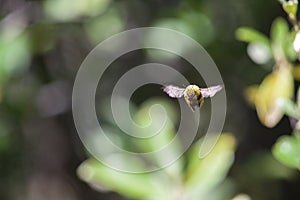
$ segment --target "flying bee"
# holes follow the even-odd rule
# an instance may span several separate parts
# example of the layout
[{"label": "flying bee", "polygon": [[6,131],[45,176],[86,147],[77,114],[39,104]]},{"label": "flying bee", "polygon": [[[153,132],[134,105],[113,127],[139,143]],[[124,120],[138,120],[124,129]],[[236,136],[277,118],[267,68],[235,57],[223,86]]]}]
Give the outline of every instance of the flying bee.
[{"label": "flying bee", "polygon": [[204,98],[207,98],[212,97],[223,88],[221,85],[218,85],[206,88],[200,88],[196,85],[190,85],[185,88],[181,88],[176,86],[170,85],[163,87],[163,91],[173,98],[181,98],[183,95],[188,106],[193,110],[191,111],[195,111],[196,108],[201,107],[204,101]]}]

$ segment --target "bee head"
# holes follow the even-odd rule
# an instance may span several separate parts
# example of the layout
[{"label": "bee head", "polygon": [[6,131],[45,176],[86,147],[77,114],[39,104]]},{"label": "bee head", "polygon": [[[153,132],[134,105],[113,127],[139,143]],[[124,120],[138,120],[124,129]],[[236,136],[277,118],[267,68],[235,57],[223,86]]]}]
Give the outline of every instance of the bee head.
[{"label": "bee head", "polygon": [[192,96],[196,95],[200,92],[200,88],[196,85],[190,85],[186,87],[186,93],[188,96]]},{"label": "bee head", "polygon": [[190,86],[186,87],[185,92],[184,91],[185,98],[192,99],[197,99],[200,94],[200,88],[196,85],[188,85]]}]

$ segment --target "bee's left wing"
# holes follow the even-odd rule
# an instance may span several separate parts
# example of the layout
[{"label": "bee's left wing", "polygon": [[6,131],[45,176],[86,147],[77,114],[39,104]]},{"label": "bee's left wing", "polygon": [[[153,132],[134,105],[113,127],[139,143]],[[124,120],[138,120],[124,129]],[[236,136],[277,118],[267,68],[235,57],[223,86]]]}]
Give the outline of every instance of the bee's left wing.
[{"label": "bee's left wing", "polygon": [[170,85],[166,86],[164,86],[163,89],[163,91],[169,95],[170,97],[175,98],[179,98],[183,96],[185,89],[186,88],[180,88],[176,86]]},{"label": "bee's left wing", "polygon": [[224,87],[221,85],[216,85],[218,86],[214,86],[206,88],[201,88],[201,92],[203,96],[203,97],[208,98],[208,97],[212,97]]}]

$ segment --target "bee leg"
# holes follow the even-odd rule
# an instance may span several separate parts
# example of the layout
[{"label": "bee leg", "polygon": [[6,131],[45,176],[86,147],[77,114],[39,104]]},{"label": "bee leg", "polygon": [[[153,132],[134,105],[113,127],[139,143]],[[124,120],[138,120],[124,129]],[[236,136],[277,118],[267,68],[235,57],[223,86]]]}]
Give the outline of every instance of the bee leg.
[{"label": "bee leg", "polygon": [[200,94],[197,100],[198,100],[198,106],[201,107],[204,101],[204,97],[201,95]]}]

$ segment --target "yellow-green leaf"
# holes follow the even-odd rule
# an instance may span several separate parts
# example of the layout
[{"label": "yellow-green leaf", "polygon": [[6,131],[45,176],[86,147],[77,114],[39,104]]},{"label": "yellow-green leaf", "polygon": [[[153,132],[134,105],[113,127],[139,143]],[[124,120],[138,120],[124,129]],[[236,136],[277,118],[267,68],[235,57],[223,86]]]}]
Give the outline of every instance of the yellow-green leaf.
[{"label": "yellow-green leaf", "polygon": [[282,6],[284,10],[287,14],[291,16],[295,16],[297,12],[298,5],[298,1],[296,0],[288,0],[290,1],[284,2],[283,1]]},{"label": "yellow-green leaf", "polygon": [[133,174],[125,172],[121,172],[111,168],[94,159],[91,158],[82,163],[79,167],[77,172],[80,178],[95,188],[103,189],[108,190],[113,190],[123,195],[131,198],[140,199],[150,199],[156,197],[164,196],[167,189],[166,188],[167,185],[164,181],[164,176],[157,176],[155,173]]},{"label": "yellow-green leaf", "polygon": [[279,121],[282,118],[283,114],[280,108],[275,102],[280,98],[292,99],[294,87],[293,78],[290,68],[284,67],[275,70],[265,78],[259,87],[255,96],[255,105],[259,119],[265,126],[270,127],[274,127]]},{"label": "yellow-green leaf", "polygon": [[251,106],[255,106],[255,99],[257,92],[259,86],[258,85],[255,85],[251,86],[246,89],[244,94],[245,94],[246,99]]},{"label": "yellow-green leaf", "polygon": [[197,196],[198,198],[204,195],[215,187],[222,181],[223,181],[233,161],[236,144],[235,138],[231,134],[223,133],[220,137],[217,143],[211,152],[203,159],[199,159],[199,150],[203,140],[201,140],[193,145],[191,150],[188,155],[189,164],[187,168],[186,175],[185,186],[188,194],[193,197]]}]

